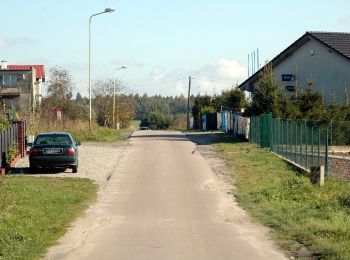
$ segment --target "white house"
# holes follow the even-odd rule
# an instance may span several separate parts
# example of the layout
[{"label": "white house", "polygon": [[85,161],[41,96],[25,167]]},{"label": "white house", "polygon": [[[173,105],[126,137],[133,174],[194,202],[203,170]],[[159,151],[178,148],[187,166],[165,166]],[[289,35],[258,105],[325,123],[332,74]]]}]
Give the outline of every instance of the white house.
[{"label": "white house", "polygon": [[[303,36],[298,39],[271,61],[272,66],[276,79],[280,84],[285,92],[294,94],[301,90],[310,87],[314,90],[323,93],[326,104],[335,101],[341,104],[349,104],[350,98],[350,33],[318,32],[306,32]],[[259,77],[264,68],[262,68],[242,83],[239,87],[242,90],[253,92],[259,81]]]}]

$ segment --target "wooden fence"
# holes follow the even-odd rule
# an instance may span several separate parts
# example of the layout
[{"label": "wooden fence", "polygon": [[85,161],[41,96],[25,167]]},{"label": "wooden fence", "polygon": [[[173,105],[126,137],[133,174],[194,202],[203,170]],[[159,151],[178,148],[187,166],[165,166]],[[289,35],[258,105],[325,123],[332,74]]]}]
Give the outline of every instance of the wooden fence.
[{"label": "wooden fence", "polygon": [[25,121],[16,121],[13,125],[6,129],[1,132],[0,133],[0,141],[1,167],[5,167],[8,157],[10,149],[16,148],[21,157],[25,157],[25,135],[26,131],[25,127],[26,127]]}]

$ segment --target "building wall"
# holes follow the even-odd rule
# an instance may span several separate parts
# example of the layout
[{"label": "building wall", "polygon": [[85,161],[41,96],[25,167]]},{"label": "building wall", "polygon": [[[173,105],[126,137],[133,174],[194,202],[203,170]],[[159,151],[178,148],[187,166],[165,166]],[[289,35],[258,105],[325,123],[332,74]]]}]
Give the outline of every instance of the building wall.
[{"label": "building wall", "polygon": [[[0,95],[1,100],[3,100],[5,104],[7,109],[14,107],[18,111],[24,115],[28,115],[32,111],[34,91],[35,81],[36,81],[34,68],[32,71],[20,71],[4,70],[0,70],[0,75],[12,75],[17,77],[17,83],[16,87],[20,87],[20,95]],[[0,86],[0,88],[5,88],[9,89],[9,87],[5,85],[6,86]]]},{"label": "building wall", "polygon": [[[287,85],[296,87],[297,92],[308,87],[308,82],[312,82],[312,89],[319,92],[324,93],[326,103],[330,103],[334,100],[338,103],[343,104],[350,99],[350,61],[315,40],[312,39],[299,48],[289,57],[275,67],[274,72],[277,80],[280,82],[286,92],[293,93],[285,89]],[[295,80],[291,81],[282,81],[282,74],[291,74],[295,75]]]}]

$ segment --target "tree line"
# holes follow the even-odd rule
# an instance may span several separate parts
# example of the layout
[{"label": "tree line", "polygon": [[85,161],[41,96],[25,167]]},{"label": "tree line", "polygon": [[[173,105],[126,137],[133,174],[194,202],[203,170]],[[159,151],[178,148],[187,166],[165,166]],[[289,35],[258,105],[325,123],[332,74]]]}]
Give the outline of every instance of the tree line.
[{"label": "tree line", "polygon": [[[256,116],[272,112],[274,117],[299,122],[307,120],[326,125],[331,122],[350,121],[350,104],[339,104],[334,102],[330,104],[325,104],[323,95],[313,90],[312,85],[300,89],[296,92],[291,94],[284,92],[275,79],[271,65],[267,64],[260,76],[259,84],[255,88],[251,102],[247,101],[245,94],[236,87],[224,91],[220,94],[212,96],[206,95],[191,95],[190,100],[191,113],[195,122],[201,119],[201,114],[227,110],[241,113],[245,116]],[[150,127],[154,129],[166,129],[170,127],[181,129],[186,128],[187,98],[182,95],[174,97],[166,97],[158,95],[153,96],[134,94],[130,94],[124,84],[117,79],[115,83],[109,79],[94,82],[93,87],[92,108],[94,120],[100,125],[112,127],[118,122],[121,127],[127,127],[132,119],[141,120],[141,125]],[[83,97],[79,92],[73,97],[74,84],[68,70],[59,67],[55,67],[50,70],[50,78],[47,84],[47,96],[43,98],[42,104],[39,113],[41,117],[51,118],[52,109],[56,108],[64,112],[65,117],[74,120],[88,120],[89,114],[89,101],[87,97]],[[115,109],[113,110],[113,98],[115,98]],[[345,129],[349,134],[350,130],[350,123],[349,129]],[[115,88],[115,97],[113,94]]]},{"label": "tree line", "polygon": [[[121,128],[127,128],[131,120],[139,120],[143,124],[151,127],[154,129],[166,129],[170,127],[179,128],[186,128],[187,97],[182,96],[172,97],[164,97],[159,95],[153,96],[134,94],[130,94],[124,84],[119,80],[114,81],[110,79],[102,79],[92,83],[92,117],[95,122],[102,126],[115,127],[118,122]],[[47,89],[47,95],[43,97],[41,106],[38,108],[34,116],[37,122],[44,119],[47,121],[58,120],[54,117],[53,112],[58,110],[63,112],[63,120],[81,120],[85,121],[89,119],[89,101],[88,97],[83,97],[79,92],[73,97],[74,85],[71,74],[67,69],[60,67],[55,67],[49,70],[49,79],[46,83]],[[195,99],[192,95],[191,100]],[[113,98],[115,105],[113,107]]]}]

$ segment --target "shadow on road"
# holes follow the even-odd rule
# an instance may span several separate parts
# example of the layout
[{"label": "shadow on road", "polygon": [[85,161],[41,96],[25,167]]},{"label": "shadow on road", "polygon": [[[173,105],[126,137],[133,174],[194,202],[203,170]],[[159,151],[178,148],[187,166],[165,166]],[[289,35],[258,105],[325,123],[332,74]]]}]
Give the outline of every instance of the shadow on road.
[{"label": "shadow on road", "polygon": [[130,136],[130,139],[133,140],[141,139],[150,140],[148,139],[157,140],[176,141],[189,141],[187,137],[186,139],[186,136],[182,134],[151,134],[149,135],[134,135]]},{"label": "shadow on road", "polygon": [[131,135],[130,138],[132,140],[145,140],[143,141],[152,140],[175,141],[191,141],[199,145],[206,145],[214,143],[240,142],[239,140],[235,140],[231,133],[217,132],[184,132],[186,133],[170,134],[152,134],[152,133],[136,135]]},{"label": "shadow on road", "polygon": [[199,145],[207,145],[215,143],[222,143],[241,142],[236,140],[235,140],[232,134],[221,132],[188,132],[187,134],[186,132],[186,137],[193,142]]}]

